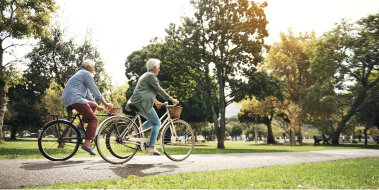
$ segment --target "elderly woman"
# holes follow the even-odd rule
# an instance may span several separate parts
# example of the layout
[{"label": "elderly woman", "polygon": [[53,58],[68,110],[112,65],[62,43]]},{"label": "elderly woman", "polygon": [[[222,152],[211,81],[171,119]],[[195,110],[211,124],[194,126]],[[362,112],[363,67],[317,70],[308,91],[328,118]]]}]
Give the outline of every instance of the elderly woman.
[{"label": "elderly woman", "polygon": [[148,128],[152,126],[149,145],[148,144],[147,152],[152,153],[155,155],[160,155],[160,152],[155,149],[155,144],[161,124],[161,123],[157,114],[153,107],[154,102],[159,110],[163,104],[156,99],[157,92],[164,100],[170,100],[174,104],[178,104],[179,102],[168,95],[163,88],[159,85],[159,81],[157,76],[160,70],[160,61],[157,59],[150,59],[146,64],[147,71],[140,77],[134,90],[132,95],[128,101],[126,109],[129,111],[131,111],[129,107],[130,105],[134,105],[138,109],[140,113],[147,121],[143,125],[143,130]]},{"label": "elderly woman", "polygon": [[[97,155],[90,146],[90,143],[93,139],[97,128],[98,120],[94,112],[97,110],[102,112],[103,108],[98,106],[95,100],[99,100],[103,105],[109,109],[113,109],[113,105],[106,102],[95,84],[92,75],[95,69],[95,63],[90,60],[85,60],[82,64],[82,68],[75,74],[69,79],[66,85],[62,94],[62,98],[63,104],[65,108],[70,107],[74,109],[80,113],[83,117],[83,122],[88,123],[87,128],[85,135],[85,141],[82,149],[88,152],[92,155]],[[91,91],[95,97],[95,99],[92,96],[89,91]],[[84,126],[78,127],[80,128]]]}]

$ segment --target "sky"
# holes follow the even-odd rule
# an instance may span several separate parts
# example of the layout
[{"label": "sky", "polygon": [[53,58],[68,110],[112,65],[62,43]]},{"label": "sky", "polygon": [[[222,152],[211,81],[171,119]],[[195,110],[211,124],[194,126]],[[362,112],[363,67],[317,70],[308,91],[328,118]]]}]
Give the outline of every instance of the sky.
[{"label": "sky", "polygon": [[[192,16],[194,11],[188,0],[103,0],[57,0],[60,7],[57,19],[67,28],[68,36],[80,39],[87,33],[91,33],[93,44],[97,47],[105,62],[105,67],[107,71],[113,78],[113,83],[118,84],[126,82],[126,78],[124,74],[125,68],[124,64],[127,56],[134,51],[139,49],[148,44],[151,39],[155,37],[163,38],[165,35],[165,29],[172,23],[180,24],[182,16]],[[271,44],[279,39],[280,32],[288,32],[289,27],[296,34],[299,32],[308,32],[315,31],[318,36],[327,31],[333,28],[334,24],[341,21],[342,17],[348,19],[355,21],[363,17],[379,12],[379,0],[267,0],[268,6],[265,11],[269,23],[267,27],[270,35],[266,40],[266,43]]]},{"label": "sky", "polygon": [[[194,12],[189,0],[75,0],[57,0],[58,4],[60,8],[58,20],[66,26],[70,37],[82,38],[87,32],[91,33],[93,44],[97,47],[105,62],[105,68],[112,78],[114,84],[121,84],[127,81],[124,73],[125,69],[124,64],[127,56],[134,51],[138,50],[147,45],[152,38],[156,37],[163,38],[165,35],[165,30],[171,22],[179,25],[183,16],[192,16]],[[379,13],[379,0],[267,0],[268,6],[265,10],[268,22],[267,28],[269,32],[269,37],[265,40],[268,45],[280,40],[279,36],[280,32],[286,32],[290,29],[296,34],[300,32],[315,32],[317,36],[333,28],[334,24],[340,22],[343,18],[355,21],[370,14]],[[232,104],[227,109],[227,117],[238,113],[240,105]]]},{"label": "sky", "polygon": [[[189,1],[190,0],[75,0],[56,0],[60,8],[55,19],[59,22],[66,28],[67,36],[75,38],[79,41],[89,32],[92,37],[92,42],[98,49],[105,63],[105,69],[112,78],[114,84],[121,84],[127,81],[124,73],[125,69],[124,64],[127,56],[134,51],[140,49],[148,44],[151,39],[155,37],[162,38],[165,36],[165,30],[171,23],[180,24],[182,16],[192,16],[194,11]],[[323,33],[333,28],[334,24],[340,22],[342,18],[350,19],[351,21],[355,21],[370,14],[379,13],[379,0],[267,0],[268,7],[264,9],[269,23],[267,27],[270,36],[265,40],[267,44],[271,44],[279,39],[280,32],[288,32],[289,27],[296,34],[300,32],[309,32],[314,31],[318,37]],[[238,105],[232,105],[228,108],[227,116],[234,115],[238,112]]]}]

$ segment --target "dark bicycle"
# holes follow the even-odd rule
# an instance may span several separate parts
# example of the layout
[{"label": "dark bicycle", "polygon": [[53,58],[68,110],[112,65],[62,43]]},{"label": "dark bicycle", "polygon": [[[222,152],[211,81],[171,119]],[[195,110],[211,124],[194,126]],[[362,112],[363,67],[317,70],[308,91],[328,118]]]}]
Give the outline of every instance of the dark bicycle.
[{"label": "dark bicycle", "polygon": [[[81,133],[77,126],[72,123],[78,118],[80,123],[84,126],[81,116],[78,112],[73,116],[70,114],[67,116],[55,114],[51,114],[53,120],[47,123],[43,126],[42,131],[38,138],[38,143],[39,149],[43,156],[50,160],[55,161],[63,161],[68,159],[72,157],[78,150],[79,146],[83,144],[85,129]],[[109,117],[113,115],[111,112],[107,114],[96,114],[96,116],[105,116]],[[68,113],[71,113],[72,110],[68,109]],[[92,143],[93,147],[97,143]]]}]

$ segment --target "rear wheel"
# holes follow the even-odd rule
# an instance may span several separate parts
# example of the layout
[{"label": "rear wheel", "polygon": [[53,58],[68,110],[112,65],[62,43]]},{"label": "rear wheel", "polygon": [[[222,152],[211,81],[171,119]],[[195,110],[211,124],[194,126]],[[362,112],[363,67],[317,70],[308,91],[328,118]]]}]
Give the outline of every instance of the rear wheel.
[{"label": "rear wheel", "polygon": [[65,120],[57,120],[48,123],[44,126],[40,136],[38,139],[38,144],[40,152],[48,159],[54,161],[61,161],[66,160],[70,158],[77,152],[78,148],[82,141],[79,130],[71,123]]},{"label": "rear wheel", "polygon": [[161,138],[161,142],[162,150],[168,158],[174,161],[181,161],[186,159],[191,153],[194,147],[194,134],[192,129],[190,125],[186,122],[182,120],[178,119],[173,121],[173,127],[170,122],[168,125],[166,125],[162,132]]},{"label": "rear wheel", "polygon": [[114,116],[109,118],[102,123],[97,135],[96,140],[96,145],[99,153],[103,159],[110,163],[115,164],[121,164],[126,162],[130,160],[136,153],[139,148],[138,143],[131,138],[138,138],[138,129],[136,125],[129,118],[122,116]]}]

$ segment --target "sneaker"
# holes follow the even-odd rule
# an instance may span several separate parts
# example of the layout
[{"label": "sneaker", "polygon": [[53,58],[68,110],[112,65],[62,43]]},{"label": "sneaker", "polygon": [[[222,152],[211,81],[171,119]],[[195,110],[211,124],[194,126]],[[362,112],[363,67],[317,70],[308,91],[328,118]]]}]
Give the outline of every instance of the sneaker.
[{"label": "sneaker", "polygon": [[92,150],[94,149],[90,148],[89,148],[84,145],[83,144],[81,148],[87,152],[91,154],[89,155],[93,155],[93,156],[97,154]]},{"label": "sneaker", "polygon": [[149,153],[153,153],[155,155],[159,156],[160,154],[160,152],[155,149],[145,148],[148,150],[145,152]]}]

